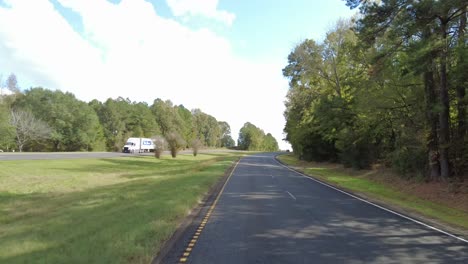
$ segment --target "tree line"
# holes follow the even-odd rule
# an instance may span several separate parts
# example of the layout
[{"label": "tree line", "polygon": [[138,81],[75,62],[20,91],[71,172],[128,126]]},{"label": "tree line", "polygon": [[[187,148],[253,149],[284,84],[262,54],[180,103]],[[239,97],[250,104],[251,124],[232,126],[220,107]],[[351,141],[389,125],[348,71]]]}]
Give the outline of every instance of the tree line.
[{"label": "tree line", "polygon": [[126,98],[109,99],[104,102],[93,100],[88,103],[79,100],[71,93],[59,91],[53,91],[41,88],[32,88],[23,92],[17,87],[16,78],[13,74],[6,81],[8,93],[4,91],[0,98],[0,149],[7,151],[15,150],[40,151],[120,151],[129,137],[146,137],[165,136],[177,137],[181,143],[181,148],[187,148],[196,140],[198,145],[210,147],[234,147],[235,143],[231,136],[231,129],[229,123],[222,121],[218,121],[212,116],[203,112],[199,109],[189,110],[182,105],[175,105],[169,100],[156,99],[151,105],[143,102],[133,102]]},{"label": "tree line", "polygon": [[[139,137],[152,138],[158,146],[156,154],[160,155],[163,150],[169,149],[174,157],[179,149],[188,148],[193,148],[195,156],[201,146],[235,148],[235,142],[231,135],[230,125],[224,121],[220,121],[198,109],[189,110],[182,105],[175,105],[169,100],[155,99],[151,105],[144,102],[133,102],[126,98],[109,99],[104,102],[93,100],[88,103],[79,100],[71,93],[59,91],[53,91],[39,87],[29,89],[23,92],[18,88],[16,75],[12,74],[6,80],[6,90],[0,94],[0,149],[6,151],[20,150],[18,151],[121,151],[128,137]],[[240,131],[238,150],[278,151],[278,144],[276,140],[270,133],[266,134],[259,128],[252,124],[247,122]]]},{"label": "tree line", "polygon": [[249,122],[246,122],[242,128],[240,129],[238,143],[238,148],[242,150],[266,151],[269,152],[278,151],[279,147],[277,142],[275,138],[269,133],[265,134],[265,132],[261,129]]},{"label": "tree line", "polygon": [[373,1],[347,0],[346,4],[351,8],[359,8],[359,14],[353,20],[339,20],[334,28],[327,33],[323,41],[305,40],[295,47],[288,57],[288,63],[283,70],[283,75],[288,78],[290,88],[287,95],[285,116],[287,120],[284,131],[295,152],[301,159],[321,161],[337,161],[356,168],[366,168],[375,163],[382,163],[408,175],[418,175],[431,179],[446,179],[453,176],[462,177],[467,174],[468,162],[468,147],[467,119],[468,55],[466,31],[467,11],[467,0],[427,1],[404,0],[396,1],[391,0]]}]

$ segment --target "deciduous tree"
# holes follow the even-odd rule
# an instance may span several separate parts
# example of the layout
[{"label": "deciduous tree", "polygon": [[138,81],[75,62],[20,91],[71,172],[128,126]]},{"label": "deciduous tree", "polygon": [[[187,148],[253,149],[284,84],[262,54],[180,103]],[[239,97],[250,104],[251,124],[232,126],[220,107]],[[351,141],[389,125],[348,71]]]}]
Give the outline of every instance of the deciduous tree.
[{"label": "deciduous tree", "polygon": [[154,153],[156,158],[159,160],[164,150],[166,150],[167,146],[167,142],[165,138],[162,136],[157,135],[152,137],[152,140],[155,146]]},{"label": "deciduous tree", "polygon": [[182,137],[176,132],[169,132],[165,137],[172,157],[175,158],[180,150],[186,146],[186,143]]},{"label": "deciduous tree", "polygon": [[191,144],[192,151],[194,156],[198,156],[197,155],[199,151],[199,150],[203,145],[202,141],[198,139],[194,139],[192,140],[190,146]]},{"label": "deciduous tree", "polygon": [[49,138],[51,134],[51,130],[49,126],[45,122],[41,120],[36,118],[32,113],[28,111],[18,110],[11,110],[10,122],[11,126],[15,129],[15,135],[16,143],[18,147],[20,152],[22,152],[25,145],[32,142]]}]

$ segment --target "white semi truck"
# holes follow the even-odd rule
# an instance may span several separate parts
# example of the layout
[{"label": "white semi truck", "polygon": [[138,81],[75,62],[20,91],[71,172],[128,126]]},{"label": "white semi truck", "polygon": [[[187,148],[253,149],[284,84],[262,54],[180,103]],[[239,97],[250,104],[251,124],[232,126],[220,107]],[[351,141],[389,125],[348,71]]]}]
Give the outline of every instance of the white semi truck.
[{"label": "white semi truck", "polygon": [[122,149],[122,152],[127,153],[134,153],[149,152],[153,152],[155,148],[154,142],[149,138],[129,138]]}]

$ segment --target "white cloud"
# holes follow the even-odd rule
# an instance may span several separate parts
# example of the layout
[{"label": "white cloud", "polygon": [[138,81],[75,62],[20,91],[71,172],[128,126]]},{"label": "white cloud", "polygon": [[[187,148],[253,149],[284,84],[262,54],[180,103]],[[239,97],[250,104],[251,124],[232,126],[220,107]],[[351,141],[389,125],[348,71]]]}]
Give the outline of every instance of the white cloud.
[{"label": "white cloud", "polygon": [[115,98],[119,96],[127,97],[134,101],[145,101],[151,104],[155,98],[169,99],[178,104],[183,104],[189,108],[199,108],[221,121],[227,121],[231,126],[234,139],[243,124],[249,121],[275,136],[284,149],[287,145],[281,142],[284,119],[282,114],[284,110],[283,102],[287,89],[287,82],[281,76],[281,62],[276,64],[255,62],[237,58],[231,50],[230,42],[207,29],[193,31],[173,20],[162,18],[156,14],[150,3],[140,0],[123,0],[118,4],[112,4],[104,0],[83,1],[79,0],[58,0],[62,5],[71,8],[82,17],[84,31],[83,35],[78,34],[48,1],[9,0],[10,8],[0,8],[0,53],[3,62],[0,71],[15,72],[20,82],[23,74],[37,85],[71,92],[83,100]]},{"label": "white cloud", "polygon": [[1,97],[4,96],[13,94],[12,90],[11,92],[7,87],[2,87],[0,86],[0,102],[2,98]]},{"label": "white cloud", "polygon": [[[74,78],[76,74],[83,71],[82,67],[86,67],[85,71],[92,77],[92,73],[100,71],[99,51],[84,40],[71,29],[66,22],[48,1],[12,1],[7,1],[11,8],[0,8],[0,54],[5,55],[4,65],[11,67],[11,72],[21,72],[36,81],[42,81],[41,85],[52,86],[57,83],[66,83]],[[79,82],[72,85],[82,85]]]},{"label": "white cloud", "polygon": [[166,0],[166,1],[172,12],[174,16],[179,17],[201,16],[213,19],[224,23],[230,26],[235,19],[235,15],[226,11],[222,10],[218,10],[218,0]]}]

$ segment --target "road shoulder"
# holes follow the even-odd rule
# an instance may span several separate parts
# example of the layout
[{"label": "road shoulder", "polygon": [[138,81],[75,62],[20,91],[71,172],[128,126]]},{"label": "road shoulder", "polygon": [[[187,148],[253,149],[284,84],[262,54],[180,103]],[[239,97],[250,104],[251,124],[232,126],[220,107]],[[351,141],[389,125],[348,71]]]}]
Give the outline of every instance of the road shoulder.
[{"label": "road shoulder", "polygon": [[235,168],[236,163],[242,158],[234,161],[230,167],[225,172],[220,180],[210,188],[200,203],[194,207],[178,227],[171,237],[166,241],[165,241],[158,254],[153,258],[152,264],[171,263],[177,263],[196,229],[201,223],[203,218],[213,204],[229,177],[231,173]]}]

